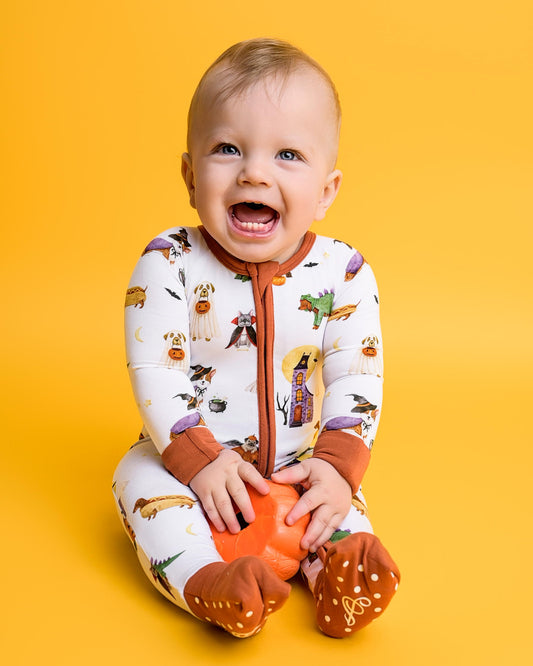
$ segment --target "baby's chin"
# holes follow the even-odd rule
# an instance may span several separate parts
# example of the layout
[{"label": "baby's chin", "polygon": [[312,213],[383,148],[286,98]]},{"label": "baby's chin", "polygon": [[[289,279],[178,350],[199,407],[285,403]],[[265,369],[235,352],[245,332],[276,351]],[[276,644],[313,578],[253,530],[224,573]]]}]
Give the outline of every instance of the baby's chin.
[{"label": "baby's chin", "polygon": [[244,262],[257,263],[262,263],[270,261],[275,261],[281,264],[284,260],[283,250],[279,251],[279,249],[266,247],[258,241],[251,243],[228,243],[222,247],[228,252],[238,259]]},{"label": "baby's chin", "polygon": [[230,237],[219,243],[225,250],[241,261],[253,263],[262,263],[272,261],[281,264],[289,260],[297,251],[301,245],[302,239],[289,247],[277,242],[275,237],[271,237],[268,242],[265,238],[261,239],[257,237],[245,240],[240,237]]}]

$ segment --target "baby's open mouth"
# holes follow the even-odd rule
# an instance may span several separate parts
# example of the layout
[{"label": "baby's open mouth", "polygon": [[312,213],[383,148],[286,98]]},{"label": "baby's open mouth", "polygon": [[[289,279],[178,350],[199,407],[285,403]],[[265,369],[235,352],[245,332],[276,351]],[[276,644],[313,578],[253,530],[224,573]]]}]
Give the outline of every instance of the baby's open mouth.
[{"label": "baby's open mouth", "polygon": [[262,203],[254,202],[241,202],[230,207],[230,216],[234,225],[240,230],[245,232],[260,233],[269,233],[272,229],[279,217],[279,213],[272,208]]}]

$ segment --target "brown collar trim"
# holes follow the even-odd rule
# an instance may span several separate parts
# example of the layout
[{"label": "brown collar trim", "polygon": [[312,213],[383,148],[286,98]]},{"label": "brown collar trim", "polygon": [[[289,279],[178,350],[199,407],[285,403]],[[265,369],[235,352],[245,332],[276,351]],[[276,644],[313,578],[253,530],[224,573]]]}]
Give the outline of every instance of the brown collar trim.
[{"label": "brown collar trim", "polygon": [[[223,265],[239,274],[249,275],[248,266],[251,262],[245,262],[238,259],[229,253],[213,238],[201,224],[198,228],[210,250]],[[307,231],[297,252],[286,261],[278,266],[275,276],[280,276],[285,274],[300,264],[307,255],[313,246],[317,235],[312,231]]]}]

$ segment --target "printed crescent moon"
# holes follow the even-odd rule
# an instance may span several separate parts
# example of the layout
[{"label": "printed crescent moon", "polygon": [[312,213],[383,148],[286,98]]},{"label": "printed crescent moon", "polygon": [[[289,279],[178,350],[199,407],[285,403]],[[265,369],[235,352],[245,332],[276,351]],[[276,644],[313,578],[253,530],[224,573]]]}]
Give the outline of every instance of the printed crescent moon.
[{"label": "printed crescent moon", "polygon": [[137,341],[141,342],[145,342],[144,341],[140,336],[140,332],[142,328],[142,326],[139,326],[135,331],[134,335]]},{"label": "printed crescent moon", "polygon": [[193,522],[186,527],[186,532],[191,535],[193,536],[197,536],[198,535],[194,533],[191,528],[192,528]]}]

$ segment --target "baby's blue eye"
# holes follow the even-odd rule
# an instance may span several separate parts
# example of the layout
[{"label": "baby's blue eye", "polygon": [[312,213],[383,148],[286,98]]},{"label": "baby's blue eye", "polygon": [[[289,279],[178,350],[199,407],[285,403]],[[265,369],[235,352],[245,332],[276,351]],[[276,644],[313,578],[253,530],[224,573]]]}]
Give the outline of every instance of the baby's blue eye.
[{"label": "baby's blue eye", "polygon": [[238,149],[233,145],[231,144],[222,144],[224,145],[220,146],[219,150],[222,154],[229,155],[238,155],[239,153]]},{"label": "baby's blue eye", "polygon": [[293,151],[289,150],[281,150],[279,154],[280,159],[285,160],[294,160],[298,159],[298,158],[297,154]]}]

